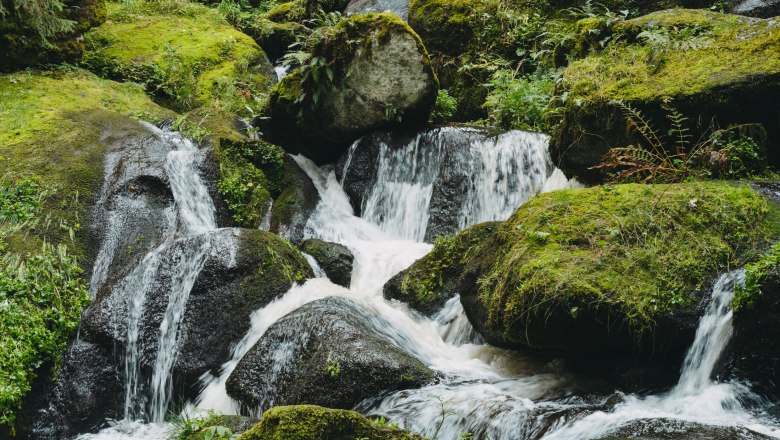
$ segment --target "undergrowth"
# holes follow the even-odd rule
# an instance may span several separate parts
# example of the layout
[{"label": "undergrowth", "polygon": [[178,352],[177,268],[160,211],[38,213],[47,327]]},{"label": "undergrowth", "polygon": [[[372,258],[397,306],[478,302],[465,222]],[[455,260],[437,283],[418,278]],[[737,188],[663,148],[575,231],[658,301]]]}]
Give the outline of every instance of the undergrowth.
[{"label": "undergrowth", "polygon": [[11,179],[7,176],[0,185],[0,425],[11,425],[12,431],[16,411],[20,408],[24,395],[29,391],[39,369],[45,366],[51,367],[56,371],[66,344],[77,328],[82,310],[90,301],[82,271],[75,257],[71,255],[66,244],[55,246],[44,242],[40,249],[29,254],[16,253],[6,247],[7,240],[33,232],[42,218],[41,210],[46,198],[53,194],[52,188],[44,189],[33,179]]}]

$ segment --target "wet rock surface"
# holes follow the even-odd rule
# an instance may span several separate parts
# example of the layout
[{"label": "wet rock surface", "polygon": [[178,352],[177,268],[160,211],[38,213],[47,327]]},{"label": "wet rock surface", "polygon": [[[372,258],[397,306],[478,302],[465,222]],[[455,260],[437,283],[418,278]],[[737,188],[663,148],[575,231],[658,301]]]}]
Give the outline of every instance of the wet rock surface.
[{"label": "wet rock surface", "polygon": [[312,256],[325,272],[330,280],[336,284],[348,288],[350,284],[352,274],[354,257],[351,251],[345,246],[337,243],[327,242],[317,239],[307,239],[302,242],[300,247],[303,252]]},{"label": "wet rock surface", "polygon": [[418,360],[390,343],[383,334],[387,325],[382,319],[372,315],[350,300],[338,297],[332,297],[307,304],[273,324],[259,341],[241,360],[227,382],[227,393],[247,407],[266,409],[276,405],[297,404],[312,404],[335,408],[351,408],[361,401],[387,391],[418,387],[432,379],[434,373]]}]

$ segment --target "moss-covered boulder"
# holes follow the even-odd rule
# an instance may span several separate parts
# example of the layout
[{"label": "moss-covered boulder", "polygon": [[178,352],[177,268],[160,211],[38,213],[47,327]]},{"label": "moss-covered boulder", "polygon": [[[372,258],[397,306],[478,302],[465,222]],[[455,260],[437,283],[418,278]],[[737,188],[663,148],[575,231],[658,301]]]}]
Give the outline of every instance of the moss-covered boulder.
[{"label": "moss-covered boulder", "polygon": [[305,305],[274,323],[263,336],[240,361],[226,383],[227,392],[233,398],[250,408],[267,409],[275,405],[302,404],[314,404],[334,408],[349,409],[366,399],[384,392],[419,387],[433,379],[433,372],[417,359],[391,343],[386,329],[391,325],[374,316],[352,301],[341,297],[328,297]]},{"label": "moss-covered boulder", "polygon": [[[761,124],[767,133],[770,145],[780,141],[780,30],[780,24],[773,20],[755,20],[707,11],[683,10],[667,10],[615,24],[615,31],[624,34],[623,41],[610,46],[602,52],[573,63],[564,71],[562,93],[567,93],[567,100],[560,106],[561,120],[550,141],[553,158],[564,171],[588,181],[598,181],[601,177],[598,171],[590,168],[600,163],[609,148],[641,143],[640,134],[628,125],[625,105],[644,112],[654,130],[664,134],[671,126],[665,106],[673,107],[688,119],[684,125],[696,139],[714,123],[723,128],[736,124]],[[772,147],[769,152],[770,161],[776,165],[780,160],[780,150]]]},{"label": "moss-covered boulder", "polygon": [[[80,59],[84,50],[83,34],[90,28],[101,24],[106,18],[105,2],[100,0],[67,0],[60,2],[47,1],[33,2],[6,0],[0,6],[0,71],[9,71],[42,64],[54,64],[62,62],[74,62]],[[49,6],[53,4],[61,4],[61,10]]]},{"label": "moss-covered boulder", "polygon": [[87,50],[82,65],[103,76],[144,84],[149,92],[170,100],[178,108],[187,109],[206,105],[231,111],[241,111],[245,105],[254,105],[254,98],[261,96],[276,82],[275,73],[264,52],[250,37],[238,31],[213,9],[196,3],[181,2],[172,11],[160,2],[140,2],[135,6],[125,3],[109,3],[109,21],[86,35]]},{"label": "moss-covered boulder", "polygon": [[474,327],[492,344],[508,347],[554,350],[573,360],[572,368],[603,374],[626,385],[639,385],[646,377],[642,374],[657,367],[655,381],[676,380],[683,354],[691,343],[703,303],[709,298],[712,283],[718,274],[757,258],[777,233],[779,209],[748,186],[723,183],[694,183],[673,185],[621,185],[559,191],[537,196],[526,203],[507,221],[497,227],[496,232],[468,248],[468,253],[447,252],[446,245],[456,250],[459,241],[469,240],[477,232],[470,228],[457,236],[454,243],[441,242],[431,258],[420,260],[408,270],[406,282],[407,296],[420,296],[447,289],[447,284],[430,275],[461,267],[457,286],[465,310]]},{"label": "moss-covered boulder", "polygon": [[[48,199],[44,208],[51,217],[61,219],[63,225],[76,229],[75,253],[87,258],[81,262],[88,270],[96,250],[94,241],[82,223],[89,217],[103,179],[103,157],[109,144],[119,138],[145,131],[136,119],[157,122],[175,115],[153,103],[139,86],[100,79],[87,71],[66,69],[47,72],[30,71],[0,76],[0,119],[4,122],[0,127],[0,175],[31,176],[55,194]],[[10,244],[12,249],[23,253],[39,249],[43,240],[56,244],[68,240],[68,231],[58,225],[37,227],[35,234],[25,234],[24,238]]]},{"label": "moss-covered boulder", "polygon": [[336,243],[328,242],[318,239],[307,239],[302,242],[300,246],[302,252],[311,255],[332,282],[338,285],[349,288],[352,275],[354,256],[350,250],[346,246]]},{"label": "moss-covered boulder", "polygon": [[359,413],[352,411],[325,408],[311,405],[300,405],[296,406],[281,406],[270,409],[264,413],[261,422],[239,437],[240,440],[352,440],[357,439],[380,440],[423,440],[420,436],[400,429],[377,424]]},{"label": "moss-covered boulder", "polygon": [[334,161],[355,139],[376,129],[403,124],[424,124],[436,98],[438,83],[431,67],[427,52],[419,38],[402,20],[393,14],[384,13],[353,16],[322,32],[310,49],[315,61],[284,78],[272,91],[266,113],[270,118],[263,128],[269,139],[286,147],[291,152],[302,153],[319,163]]},{"label": "moss-covered boulder", "polygon": [[479,245],[494,235],[500,223],[495,221],[476,225],[467,229],[456,238],[455,236],[442,237],[436,240],[434,249],[407,269],[399,273],[389,280],[383,288],[384,297],[388,299],[394,299],[408,304],[410,308],[426,316],[431,316],[438,312],[450,298],[458,294],[458,279],[464,268],[464,263],[468,261],[473,251],[477,249]]}]

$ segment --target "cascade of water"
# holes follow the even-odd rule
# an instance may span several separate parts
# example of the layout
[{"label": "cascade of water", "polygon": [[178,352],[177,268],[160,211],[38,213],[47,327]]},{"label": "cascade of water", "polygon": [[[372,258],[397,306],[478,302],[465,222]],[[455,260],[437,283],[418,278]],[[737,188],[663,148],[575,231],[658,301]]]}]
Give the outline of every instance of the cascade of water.
[{"label": "cascade of water", "polygon": [[[429,225],[432,203],[457,204],[452,214],[457,216],[456,226],[460,229],[481,222],[506,219],[524,201],[541,191],[559,189],[570,184],[552,164],[547,151],[548,137],[542,134],[512,131],[489,137],[478,130],[448,127],[421,133],[399,148],[392,147],[380,141],[378,162],[375,182],[363,203],[362,216],[393,237],[423,242]],[[341,178],[344,181],[359,142],[355,142],[349,150]],[[447,191],[460,191],[453,200]],[[441,192],[436,203],[437,189]]]},{"label": "cascade of water", "polygon": [[[554,365],[486,345],[470,326],[458,297],[451,298],[432,320],[409,312],[408,307],[382,298],[382,287],[388,279],[428,252],[432,246],[421,242],[425,237],[436,179],[452,169],[468,176],[465,195],[457,210],[460,228],[482,221],[503,219],[534,193],[564,188],[570,185],[561,172],[551,167],[546,151],[546,136],[514,131],[474,145],[456,154],[447,155],[440,131],[428,135],[424,149],[420,138],[397,150],[381,145],[377,179],[364,201],[363,218],[355,216],[348,198],[331,167],[319,167],[301,155],[294,158],[312,180],[322,198],[306,225],[305,236],[341,243],[349,247],[355,257],[352,282],[348,289],[334,285],[317,270],[316,261],[306,256],[319,277],[292,287],[286,294],[253,313],[249,332],[233,347],[231,359],[223,365],[218,375],[206,374],[201,378],[203,388],[196,402],[198,409],[211,409],[230,414],[239,412],[238,406],[227,394],[224,385],[240,360],[261,339],[271,325],[306,303],[332,296],[346,296],[360,306],[368,317],[377,317],[377,333],[441,373],[439,382],[418,389],[399,391],[379,400],[371,399],[357,406],[360,411],[383,416],[427,436],[451,440],[471,431],[477,438],[538,438],[573,439],[597,438],[632,420],[651,417],[673,418],[708,423],[757,427],[757,420],[743,410],[738,400],[748,392],[737,384],[714,384],[709,377],[730,335],[730,313],[727,308],[735,285],[741,282],[742,271],[726,275],[714,286],[713,302],[702,320],[677,387],[665,395],[644,397],[624,396],[624,402],[610,412],[596,411],[569,395],[572,379]],[[147,270],[157,270],[153,251],[127,280],[143,287]],[[160,343],[169,345],[165,352],[175,353],[176,316],[173,312]],[[187,300],[183,288],[180,296],[173,295],[168,309],[175,310]],[[282,345],[274,354],[282,365],[291,351]],[[170,370],[169,360],[157,358],[161,371]],[[358,143],[349,149],[346,170]],[[154,395],[161,401],[170,398],[156,391]],[[199,258],[195,255],[186,257],[194,262]]]},{"label": "cascade of water", "polygon": [[[150,124],[142,123],[153,137],[149,150],[156,154],[163,152],[164,163],[160,169],[169,183],[174,205],[164,210],[164,222],[159,245],[149,251],[140,261],[114,288],[117,292],[116,298],[125,298],[127,314],[125,341],[125,417],[127,421],[148,419],[159,422],[163,420],[171,399],[171,370],[177,354],[177,334],[191,288],[210,251],[215,245],[208,240],[194,240],[195,246],[176,245],[182,240],[216,229],[215,210],[207,189],[200,177],[198,168],[203,155],[192,142],[177,133],[160,129]],[[161,265],[166,255],[179,263],[165,269],[170,271],[171,280],[167,306],[161,325],[151,383],[151,396],[147,396],[140,370],[140,332],[147,296],[155,278],[162,269]],[[90,287],[93,294],[104,284],[126,221],[137,203],[133,197],[123,197],[107,218],[107,229],[94,269]],[[134,167],[132,151],[122,164],[120,158],[124,151],[108,154],[105,167],[106,176],[121,175],[125,169]],[[101,193],[101,201],[105,203],[109,194],[108,177]],[[228,253],[221,257],[234,258],[234,254]],[[144,153],[136,153],[148,160]]]},{"label": "cascade of water", "polygon": [[712,381],[712,375],[717,364],[728,344],[732,333],[732,318],[731,303],[736,287],[743,283],[745,271],[740,269],[722,275],[713,286],[711,303],[700,320],[694,341],[687,353],[678,384],[668,393],[643,397],[632,395],[625,396],[625,401],[610,412],[596,412],[564,426],[544,438],[562,440],[603,437],[632,421],[644,419],[670,419],[726,426],[743,426],[771,436],[778,436],[780,432],[762,425],[744,406],[743,402],[759,400],[746,386],[736,382],[720,383]]}]

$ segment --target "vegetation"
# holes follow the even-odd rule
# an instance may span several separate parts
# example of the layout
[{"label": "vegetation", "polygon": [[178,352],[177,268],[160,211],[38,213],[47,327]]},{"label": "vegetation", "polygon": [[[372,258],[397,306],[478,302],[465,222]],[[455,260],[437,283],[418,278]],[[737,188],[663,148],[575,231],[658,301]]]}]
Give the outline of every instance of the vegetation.
[{"label": "vegetation", "polygon": [[109,4],[109,22],[89,32],[86,41],[87,49],[83,61],[85,67],[103,76],[140,83],[151,93],[170,100],[175,107],[185,110],[204,105],[219,110],[242,114],[259,110],[264,102],[266,91],[272,82],[273,70],[264,53],[251,38],[231,27],[218,12],[203,5],[182,0],[171,0],[162,2],[135,0],[136,1]]},{"label": "vegetation", "polygon": [[234,429],[246,430],[246,424],[247,420],[239,416],[226,416],[211,412],[204,415],[192,416],[186,413],[172,414],[166,420],[172,425],[167,437],[171,440],[233,440],[237,438],[239,434],[234,433]]},{"label": "vegetation", "polygon": [[44,0],[40,1],[24,0],[11,0],[6,4],[0,1],[0,30],[17,27],[31,30],[43,43],[48,44],[48,39],[60,33],[72,31],[76,24],[74,21],[62,17],[64,5],[60,0]]},{"label": "vegetation", "polygon": [[[609,304],[637,331],[650,327],[659,315],[694,304],[697,292],[708,286],[714,276],[725,268],[735,268],[757,258],[778,230],[777,209],[747,186],[711,183],[645,186],[633,185],[562,191],[536,197],[519,209],[499,231],[499,237],[510,245],[497,255],[496,263],[480,282],[480,297],[490,314],[489,321],[510,323],[533,316],[543,316],[552,305],[570,304],[572,308],[592,303]],[[549,233],[543,241],[529,231]]]},{"label": "vegetation", "polygon": [[725,129],[717,129],[713,126],[709,127],[701,139],[694,141],[688,126],[688,119],[671,106],[671,100],[665,100],[664,105],[671,129],[666,136],[653,127],[651,122],[641,111],[621,102],[616,103],[623,111],[630,127],[641,135],[642,144],[613,148],[607,152],[602,163],[592,168],[607,171],[610,180],[616,182],[642,182],[646,183],[667,182],[677,182],[695,178],[719,178],[736,179],[753,176],[766,172],[767,166],[765,156],[760,146],[749,134],[752,131],[766,137],[762,127],[753,125],[736,126]]},{"label": "vegetation", "polygon": [[45,242],[35,253],[23,254],[12,251],[5,241],[12,237],[33,232],[44,219],[43,207],[47,198],[53,195],[53,189],[45,189],[35,180],[24,178],[19,180],[6,180],[0,183],[0,425],[12,425],[23,398],[40,368],[51,367],[56,370],[66,344],[78,326],[82,310],[90,301],[82,276],[82,269],[65,244],[55,246]]},{"label": "vegetation", "polygon": [[478,249],[479,245],[494,234],[498,223],[494,222],[475,225],[465,230],[457,236],[444,236],[436,239],[434,249],[409,268],[396,276],[385,286],[384,293],[386,297],[399,300],[408,304],[415,310],[426,315],[432,315],[441,308],[448,299],[457,293],[458,289],[457,284],[458,278],[464,267]]},{"label": "vegetation", "polygon": [[753,307],[756,301],[763,293],[763,285],[765,280],[771,278],[775,280],[780,279],[780,243],[776,243],[769,252],[753,263],[746,265],[745,285],[736,291],[733,302],[733,307],[736,313],[745,308],[749,308]]},{"label": "vegetation", "polygon": [[239,440],[324,440],[338,438],[349,438],[375,440],[415,440],[421,437],[388,425],[378,425],[359,413],[352,411],[324,408],[311,405],[299,405],[297,406],[283,406],[272,408],[264,413],[261,422],[240,436]]}]

